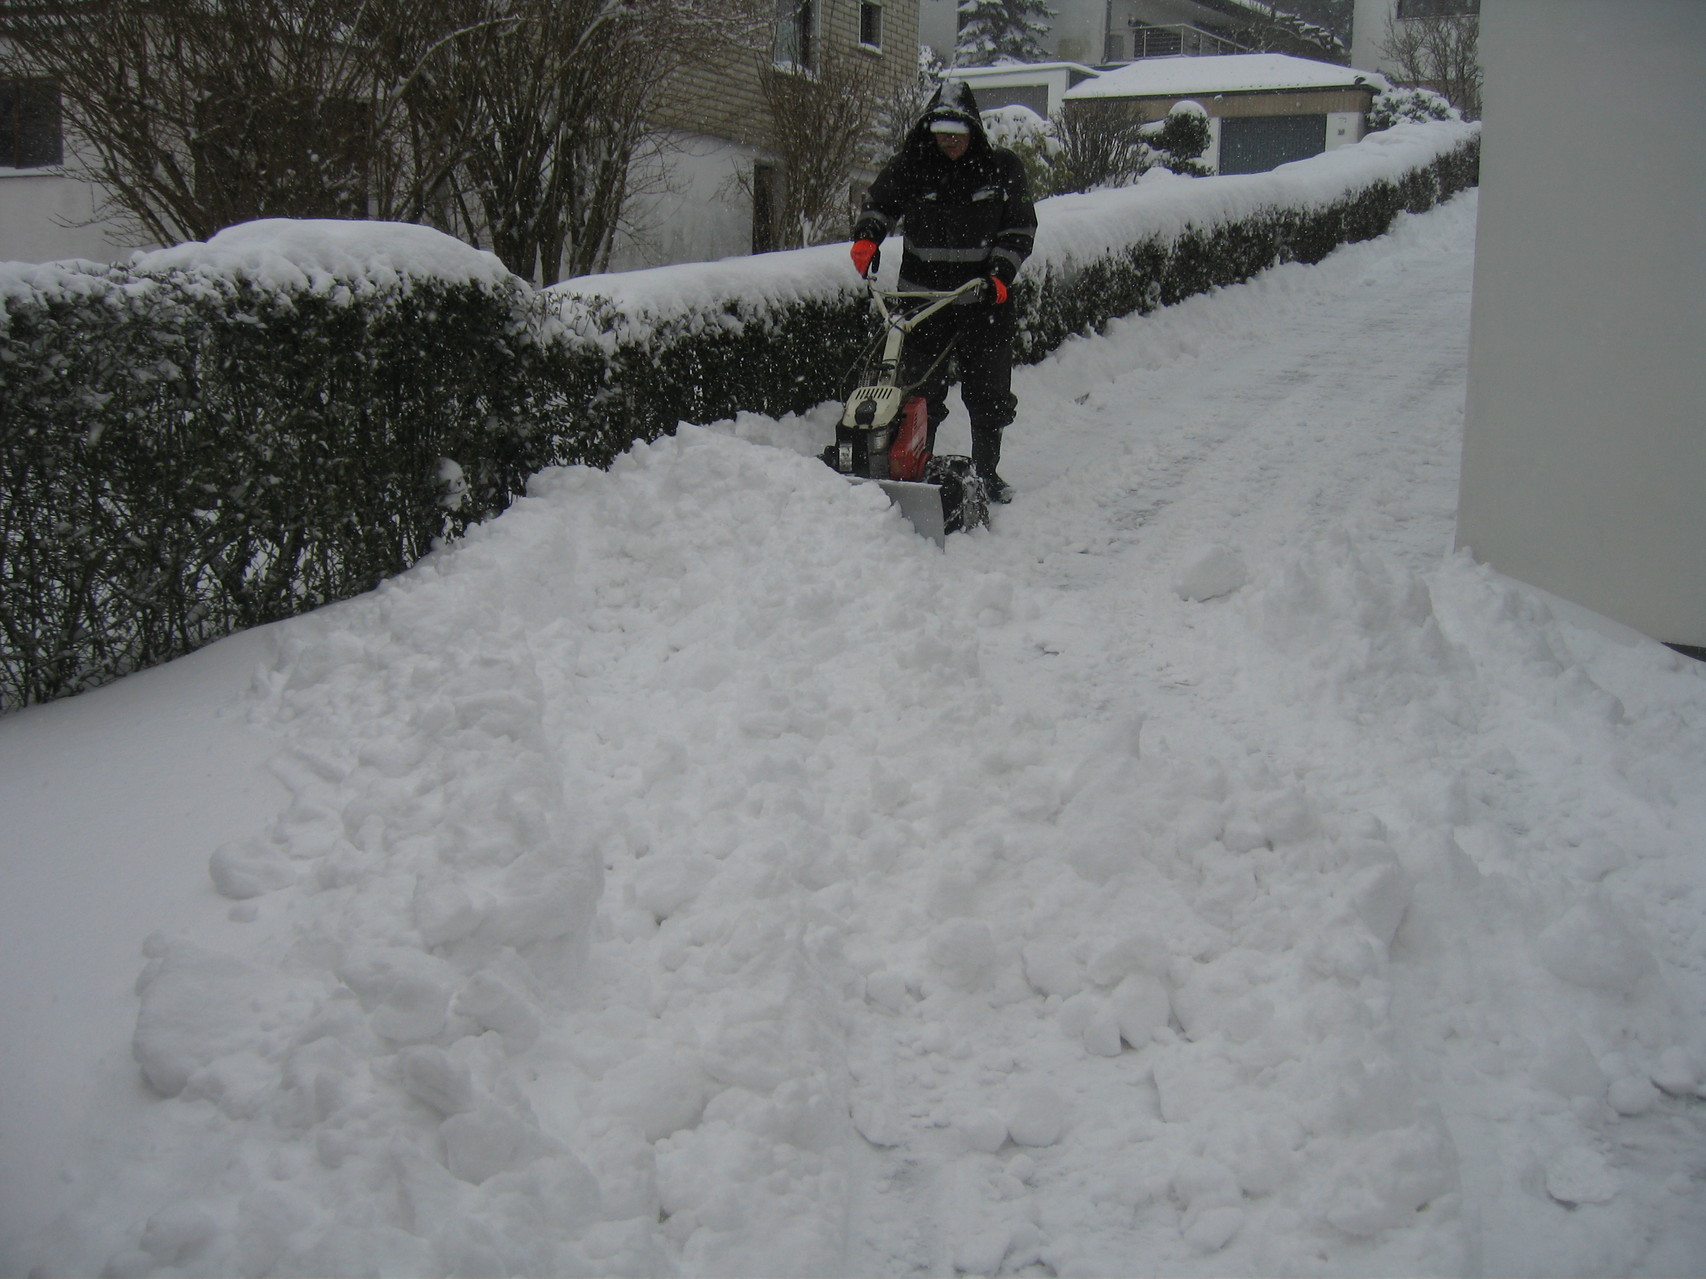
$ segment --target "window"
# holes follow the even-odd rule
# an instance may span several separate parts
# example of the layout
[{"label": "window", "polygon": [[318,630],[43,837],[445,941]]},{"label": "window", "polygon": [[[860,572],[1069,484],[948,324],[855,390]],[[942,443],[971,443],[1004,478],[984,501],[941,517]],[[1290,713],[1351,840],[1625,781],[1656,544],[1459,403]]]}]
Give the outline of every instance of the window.
[{"label": "window", "polygon": [[19,169],[53,167],[64,162],[59,95],[55,83],[47,80],[0,80],[0,166]]},{"label": "window", "polygon": [[883,5],[880,0],[863,0],[860,6],[860,25],[859,44],[874,49],[881,49],[882,36]]},{"label": "window", "polygon": [[776,209],[778,202],[778,176],[775,164],[759,162],[754,165],[752,176],[753,213],[752,222],[752,252],[756,254],[774,251],[777,247]]},{"label": "window", "polygon": [[818,14],[818,0],[778,0],[773,53],[773,60],[777,65],[808,71],[816,67],[816,45]]}]

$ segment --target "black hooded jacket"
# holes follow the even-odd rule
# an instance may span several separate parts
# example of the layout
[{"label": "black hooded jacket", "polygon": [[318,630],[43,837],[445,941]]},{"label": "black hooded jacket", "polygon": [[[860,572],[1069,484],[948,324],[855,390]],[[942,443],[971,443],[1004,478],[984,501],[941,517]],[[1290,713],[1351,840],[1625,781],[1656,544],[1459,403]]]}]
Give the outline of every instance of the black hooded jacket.
[{"label": "black hooded jacket", "polygon": [[[897,155],[885,166],[869,190],[854,228],[854,238],[879,241],[898,228],[905,234],[900,276],[903,287],[937,290],[955,288],[971,279],[995,275],[1008,285],[1031,251],[1037,222],[1023,167],[1015,153],[988,142],[970,86],[952,81],[939,89]],[[933,120],[954,119],[970,127],[970,145],[957,162],[942,154],[930,130]]]}]

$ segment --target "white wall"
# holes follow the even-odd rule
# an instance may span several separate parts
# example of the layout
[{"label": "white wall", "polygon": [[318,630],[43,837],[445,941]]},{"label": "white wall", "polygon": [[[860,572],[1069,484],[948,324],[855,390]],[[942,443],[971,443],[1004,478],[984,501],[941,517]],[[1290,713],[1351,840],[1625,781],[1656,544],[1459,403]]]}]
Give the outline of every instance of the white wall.
[{"label": "white wall", "polygon": [[957,36],[957,0],[919,0],[919,42],[932,48],[944,64],[951,63]]},{"label": "white wall", "polygon": [[1393,70],[1380,50],[1380,45],[1386,38],[1388,22],[1395,11],[1395,0],[1354,0],[1352,25],[1351,66],[1384,72]]},{"label": "white wall", "polygon": [[131,250],[112,224],[88,225],[97,213],[97,189],[84,182],[45,171],[0,169],[0,261],[45,262],[76,258],[115,261],[129,257]]},{"label": "white wall", "polygon": [[1706,2],[1686,0],[1485,0],[1480,24],[1486,111],[1458,540],[1495,568],[1667,642],[1706,645],[1706,214]]},{"label": "white wall", "polygon": [[1045,43],[1052,56],[1065,61],[1074,61],[1094,66],[1102,61],[1104,53],[1106,9],[1106,0],[1054,0],[1055,16],[1051,24],[1050,38]]},{"label": "white wall", "polygon": [[750,253],[752,241],[752,201],[740,178],[749,173],[757,153],[749,148],[706,136],[674,134],[652,161],[636,165],[638,192],[625,214],[625,227],[612,251],[611,270],[620,271],[685,262],[713,260]]}]

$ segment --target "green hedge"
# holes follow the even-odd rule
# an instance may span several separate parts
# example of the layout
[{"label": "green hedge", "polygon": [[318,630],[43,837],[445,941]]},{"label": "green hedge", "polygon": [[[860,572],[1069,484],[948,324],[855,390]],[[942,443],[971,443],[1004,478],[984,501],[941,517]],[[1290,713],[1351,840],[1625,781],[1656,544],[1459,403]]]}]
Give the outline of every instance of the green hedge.
[{"label": "green hedge", "polygon": [[[229,633],[355,595],[413,563],[437,541],[503,509],[544,466],[578,462],[604,466],[636,441],[748,410],[773,415],[807,409],[842,393],[842,376],[871,331],[867,305],[850,269],[775,298],[738,298],[636,327],[607,299],[535,291],[521,281],[385,276],[379,283],[309,274],[285,286],[236,271],[149,270],[146,257],[131,267],[76,263],[13,270],[0,281],[0,705],[8,710],[80,691],[197,648]],[[1132,227],[1123,245],[1087,261],[1040,254],[1019,284],[1021,359],[1037,362],[1067,338],[1290,261],[1316,262],[1337,245],[1382,234],[1401,210],[1420,211],[1476,181],[1477,136],[1461,131],[1404,174],[1363,181],[1327,203],[1269,204],[1162,233]]]},{"label": "green hedge", "polygon": [[[1476,184],[1479,164],[1479,134],[1471,133],[1458,144],[1396,177],[1374,178],[1324,203],[1259,204],[1233,217],[1205,217],[1180,229],[1155,232],[1087,262],[1050,263],[1021,277],[1017,300],[1022,309],[1020,359],[1039,362],[1072,335],[1099,330],[1112,318],[1147,313],[1197,294],[1243,281],[1266,269],[1288,262],[1318,263],[1337,247],[1383,235],[1401,212],[1419,213]],[[1239,180],[1260,190],[1263,174]]]},{"label": "green hedge", "polygon": [[[354,301],[336,291],[271,291],[244,280],[213,281],[184,274],[138,280],[124,269],[89,269],[73,291],[10,297],[0,354],[0,699],[8,708],[62,696],[187,652],[224,635],[363,592],[417,560],[437,538],[502,509],[540,466],[582,458],[573,422],[599,369],[583,350],[537,339],[529,293],[420,280]],[[454,502],[440,477],[443,457],[461,460],[468,492]]]}]

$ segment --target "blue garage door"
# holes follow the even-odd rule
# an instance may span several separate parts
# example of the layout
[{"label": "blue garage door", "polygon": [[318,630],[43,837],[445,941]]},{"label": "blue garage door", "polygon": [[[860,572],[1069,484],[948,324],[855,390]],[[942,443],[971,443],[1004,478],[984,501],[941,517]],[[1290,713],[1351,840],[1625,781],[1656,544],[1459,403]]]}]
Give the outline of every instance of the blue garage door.
[{"label": "blue garage door", "polygon": [[1326,149],[1327,118],[1324,114],[1261,117],[1230,117],[1222,119],[1219,171],[1223,174],[1267,172],[1281,164],[1319,154]]}]

